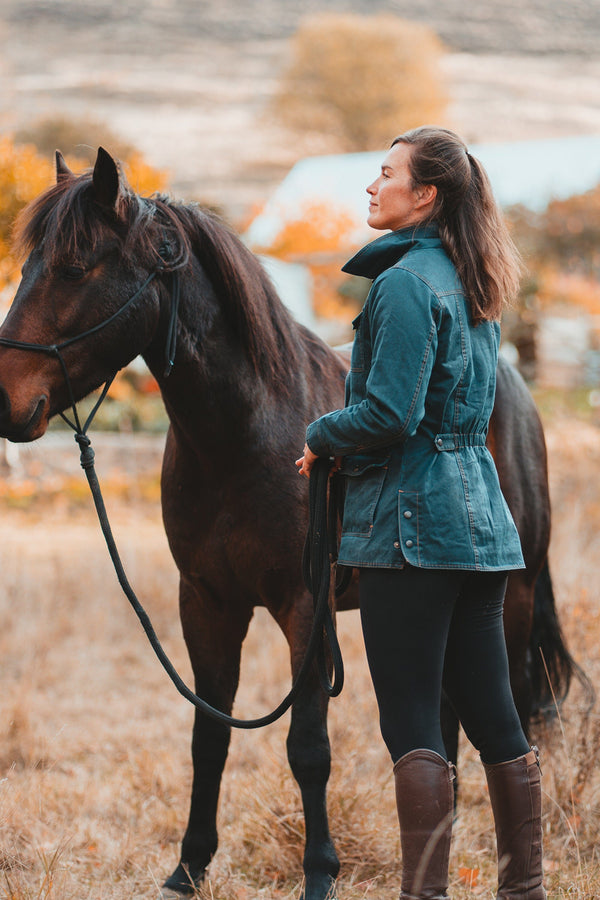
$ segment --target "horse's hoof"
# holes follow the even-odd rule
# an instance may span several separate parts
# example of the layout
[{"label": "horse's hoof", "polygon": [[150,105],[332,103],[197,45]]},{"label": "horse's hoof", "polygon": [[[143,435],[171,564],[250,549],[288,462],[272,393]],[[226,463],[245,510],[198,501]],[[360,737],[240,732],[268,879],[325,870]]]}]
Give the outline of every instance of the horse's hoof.
[{"label": "horse's hoof", "polygon": [[336,887],[336,880],[327,874],[314,875],[306,876],[304,889],[299,900],[337,900]]},{"label": "horse's hoof", "polygon": [[191,877],[195,873],[190,873],[187,867],[180,862],[176,869],[166,881],[163,885],[159,896],[160,900],[184,900],[184,898],[191,898],[198,895],[196,890],[204,879],[204,870],[200,870],[196,878]]}]

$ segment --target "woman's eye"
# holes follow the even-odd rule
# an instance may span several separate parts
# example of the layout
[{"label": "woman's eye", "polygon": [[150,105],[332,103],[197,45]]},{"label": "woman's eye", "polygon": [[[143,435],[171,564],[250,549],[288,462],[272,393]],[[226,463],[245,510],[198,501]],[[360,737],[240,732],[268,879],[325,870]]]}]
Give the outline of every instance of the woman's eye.
[{"label": "woman's eye", "polygon": [[67,280],[75,281],[81,279],[85,274],[85,270],[82,266],[76,265],[65,266],[62,272],[62,276]]}]

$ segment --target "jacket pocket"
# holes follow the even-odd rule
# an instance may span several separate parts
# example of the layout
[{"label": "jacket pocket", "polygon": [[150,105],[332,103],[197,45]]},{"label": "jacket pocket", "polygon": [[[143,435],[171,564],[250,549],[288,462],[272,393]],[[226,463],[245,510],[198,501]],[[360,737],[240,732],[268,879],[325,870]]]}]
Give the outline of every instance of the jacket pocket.
[{"label": "jacket pocket", "polygon": [[347,476],[343,523],[343,534],[366,537],[370,537],[372,532],[375,513],[388,469],[389,453],[384,456],[378,457],[357,455],[345,457],[340,473]]}]

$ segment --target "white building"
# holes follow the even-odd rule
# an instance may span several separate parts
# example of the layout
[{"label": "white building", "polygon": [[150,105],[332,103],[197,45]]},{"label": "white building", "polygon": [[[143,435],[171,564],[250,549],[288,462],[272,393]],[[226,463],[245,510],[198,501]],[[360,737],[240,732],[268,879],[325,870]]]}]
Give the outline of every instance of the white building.
[{"label": "white building", "polygon": [[[534,211],[542,211],[552,199],[563,199],[585,192],[600,183],[600,135],[586,135],[575,137],[475,145],[470,146],[471,153],[482,162],[489,176],[497,201],[504,207],[520,204]],[[247,230],[245,238],[251,247],[270,246],[286,222],[301,219],[303,209],[317,206],[331,209],[332,215],[338,212],[351,216],[356,223],[356,247],[378,235],[366,226],[367,202],[366,188],[378,174],[385,152],[371,152],[306,158],[296,163]]]},{"label": "white building", "polygon": [[[248,229],[244,238],[251,248],[265,248],[273,243],[287,222],[301,220],[304,212],[316,207],[330,211],[332,216],[343,215],[355,223],[355,232],[350,235],[348,255],[380,234],[369,228],[365,222],[368,206],[366,188],[378,174],[384,153],[368,153],[332,155],[302,159],[293,167]],[[534,211],[542,211],[552,199],[562,200],[585,192],[600,184],[600,134],[565,138],[473,145],[469,149],[483,164],[488,174],[497,200],[505,208],[518,204]],[[560,386],[594,382],[594,376],[586,360],[593,354],[589,316],[571,311],[565,320],[550,316],[547,323],[539,323],[539,362],[546,382],[553,373]],[[299,320],[318,331],[326,340],[334,331],[314,319],[309,273],[296,264],[284,279],[285,263],[278,262],[277,284],[282,298]],[[596,372],[597,360],[592,367]]]}]

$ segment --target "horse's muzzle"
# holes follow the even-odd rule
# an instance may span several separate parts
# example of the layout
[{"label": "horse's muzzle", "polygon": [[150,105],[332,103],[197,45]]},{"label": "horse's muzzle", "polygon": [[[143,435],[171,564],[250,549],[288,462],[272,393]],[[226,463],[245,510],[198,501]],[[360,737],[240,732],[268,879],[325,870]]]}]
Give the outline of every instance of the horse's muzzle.
[{"label": "horse's muzzle", "polygon": [[2,385],[0,385],[0,436],[17,443],[30,442],[42,436],[47,429],[48,419],[45,414],[48,402],[48,397],[43,395],[31,402],[24,416],[15,419],[9,395]]}]

